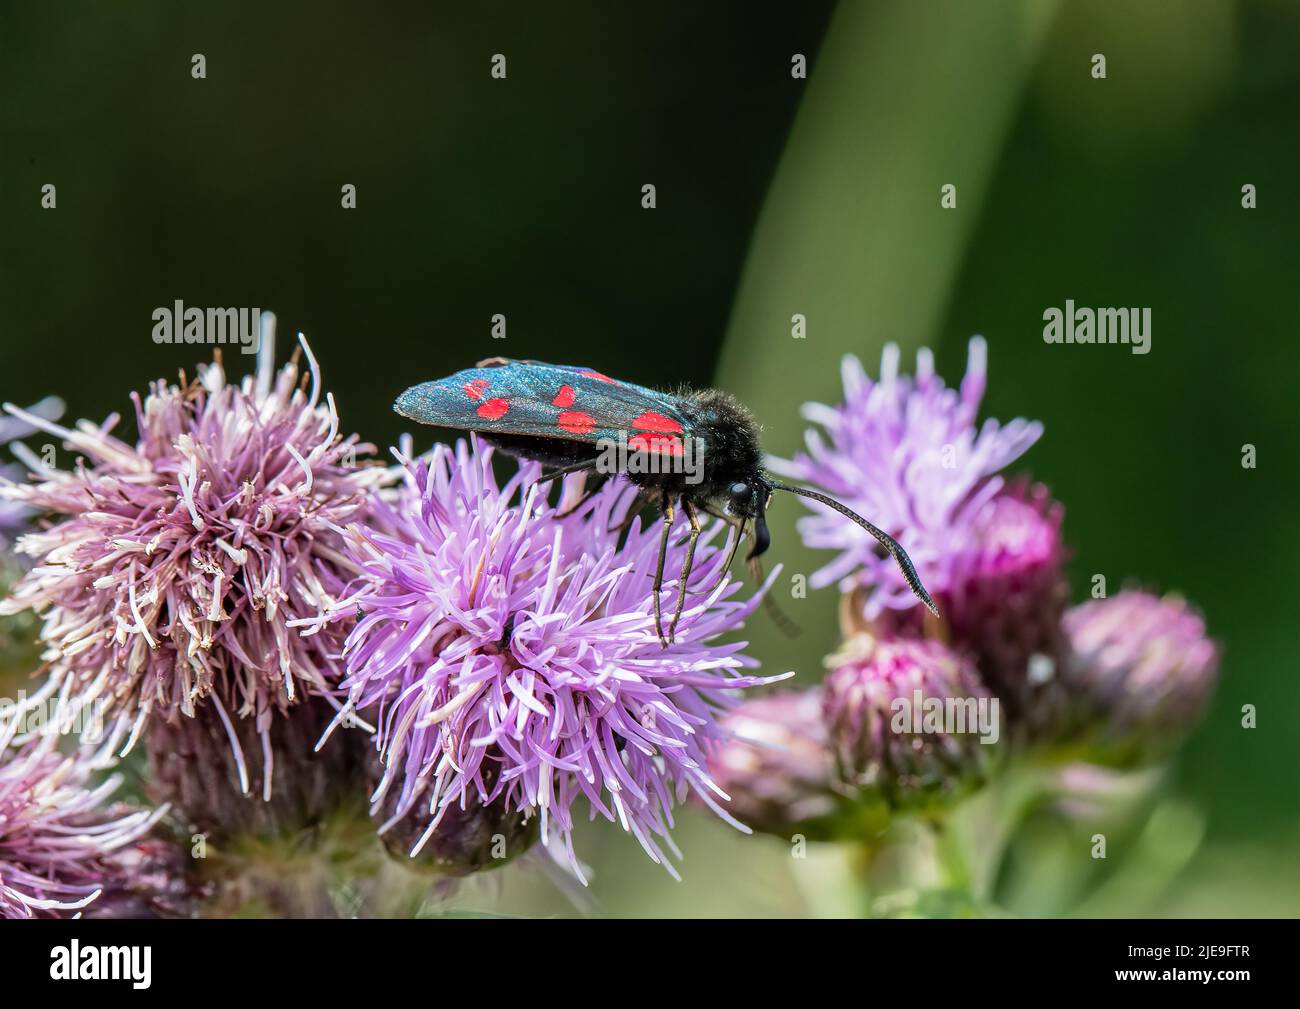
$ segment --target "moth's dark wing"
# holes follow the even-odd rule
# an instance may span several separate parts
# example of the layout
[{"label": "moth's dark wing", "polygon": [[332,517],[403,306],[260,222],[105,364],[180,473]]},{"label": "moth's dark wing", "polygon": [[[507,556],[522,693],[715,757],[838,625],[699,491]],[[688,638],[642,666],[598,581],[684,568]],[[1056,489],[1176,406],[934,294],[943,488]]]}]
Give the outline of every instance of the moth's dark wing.
[{"label": "moth's dark wing", "polygon": [[555,365],[533,360],[516,360],[497,357],[480,362],[475,368],[493,370],[505,367],[516,368],[522,366],[535,369],[566,373],[562,378],[567,381],[570,376],[576,376],[580,379],[599,381],[653,401],[666,410],[679,412],[678,397],[671,394],[622,380],[613,379],[589,367],[572,365]]},{"label": "moth's dark wing", "polygon": [[587,368],[500,359],[406,390],[393,405],[397,413],[422,423],[487,433],[523,435],[592,443],[602,440],[617,441],[622,431],[631,448],[675,454],[681,451],[682,438],[691,434],[675,397],[634,384],[616,381]]}]

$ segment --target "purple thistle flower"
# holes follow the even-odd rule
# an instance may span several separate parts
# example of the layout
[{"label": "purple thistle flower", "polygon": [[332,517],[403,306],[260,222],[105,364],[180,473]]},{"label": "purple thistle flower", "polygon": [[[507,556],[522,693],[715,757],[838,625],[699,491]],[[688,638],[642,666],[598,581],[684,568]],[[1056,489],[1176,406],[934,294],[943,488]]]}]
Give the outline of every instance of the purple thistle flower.
[{"label": "purple thistle flower", "polygon": [[745,700],[725,715],[720,725],[729,738],[711,757],[709,767],[717,783],[731,798],[728,808],[738,819],[757,830],[787,838],[795,830],[824,840],[834,836],[831,823],[842,807],[842,798],[832,787],[833,763],[823,716],[822,690],[818,688],[806,690],[784,690]]},{"label": "purple thistle flower", "polygon": [[13,717],[0,724],[0,918],[58,917],[78,912],[108,889],[130,886],[136,862],[129,847],[142,839],[165,810],[148,811],[122,806],[104,807],[105,800],[121,782],[115,777],[97,786],[89,782],[95,766],[87,750],[69,756],[57,752],[55,735],[37,737],[21,747],[11,746],[20,721]]},{"label": "purple thistle flower", "polygon": [[[1000,734],[998,701],[984,687],[969,660],[936,641],[916,639],[878,639],[861,634],[845,643],[823,685],[823,710],[838,776],[845,787],[880,797],[894,807],[912,807],[949,799],[983,777]],[[981,743],[982,733],[991,741]]]},{"label": "purple thistle flower", "polygon": [[1097,732],[1096,745],[1109,761],[1121,763],[1160,758],[1196,723],[1209,703],[1218,678],[1219,653],[1199,614],[1184,600],[1172,596],[1161,598],[1146,592],[1128,590],[1109,598],[1087,602],[1068,610],[1063,621],[1071,651],[1067,681],[1085,715]]},{"label": "purple thistle flower", "polygon": [[[143,401],[133,394],[138,432],[134,443],[113,436],[116,415],[99,427],[84,421],[72,431],[8,405],[8,412],[63,439],[68,449],[84,456],[71,471],[38,468],[31,484],[0,487],[5,498],[55,513],[59,519],[19,540],[18,549],[36,559],[35,565],[0,605],[0,614],[35,609],[43,618],[40,639],[52,673],[36,704],[51,696],[83,706],[101,700],[110,704],[108,745],[129,752],[151,717],[193,717],[203,704],[214,708],[235,751],[244,792],[249,779],[231,719],[252,718],[268,760],[272,717],[305,695],[330,693],[342,630],[298,634],[293,620],[328,612],[354,571],[341,552],[341,525],[364,516],[372,489],[385,478],[382,467],[356,466],[354,456],[374,448],[341,436],[332,395],[321,401],[319,368],[302,340],[310,371],[310,392],[295,362],[273,372],[273,339],[267,316],[255,374],[232,385],[218,360],[199,369],[198,379],[176,385],[156,381]],[[263,776],[264,796],[271,795],[270,768]]]},{"label": "purple thistle flower", "polygon": [[[1017,418],[1003,426],[990,418],[977,430],[974,423],[986,384],[986,344],[980,336],[970,340],[967,371],[959,390],[948,389],[934,370],[933,354],[927,349],[918,350],[915,378],[899,374],[899,349],[891,344],[883,350],[880,381],[869,380],[857,358],[845,357],[842,368],[846,402],[837,407],[808,404],[803,415],[825,429],[806,433],[806,449],[789,461],[770,459],[769,466],[782,475],[821,488],[896,537],[908,551],[921,578],[948,616],[941,594],[953,594],[968,575],[971,558],[984,548],[983,514],[1005,485],[998,472],[1021,456],[1042,435],[1042,424]],[[881,557],[874,539],[849,519],[817,503],[804,500],[814,514],[799,520],[800,531],[808,546],[839,551],[839,556],[810,577],[815,588],[839,582],[844,592],[861,587],[865,619],[874,620],[885,610],[909,610],[918,604],[890,557]]]},{"label": "purple thistle flower", "polygon": [[[541,839],[582,878],[571,840],[575,805],[585,797],[591,810],[634,834],[650,857],[676,874],[665,853],[678,854],[670,839],[673,806],[692,792],[729,821],[706,767],[707,750],[719,739],[718,716],[738,690],[772,680],[739,672],[757,663],[741,654],[742,644],[712,640],[740,625],[759,601],[731,599],[739,587],[720,570],[725,559],[714,523],[702,535],[675,644],[662,648],[655,631],[650,589],[660,533],[633,520],[622,542],[617,528],[634,504],[635,488],[613,482],[570,517],[559,518],[540,492],[538,465],[526,462],[500,487],[490,468],[491,451],[461,443],[412,462],[408,440],[396,457],[405,464],[403,485],[393,498],[376,506],[375,523],[350,529],[350,554],[364,575],[336,609],[344,615],[361,610],[344,652],[350,707],[374,715],[384,772],[372,801],[388,818],[381,833],[413,812],[426,820],[412,855],[436,835],[443,818],[477,800],[538,820]],[[665,572],[679,572],[686,545],[678,536],[669,552]],[[670,578],[663,589],[670,600],[677,587]]]}]

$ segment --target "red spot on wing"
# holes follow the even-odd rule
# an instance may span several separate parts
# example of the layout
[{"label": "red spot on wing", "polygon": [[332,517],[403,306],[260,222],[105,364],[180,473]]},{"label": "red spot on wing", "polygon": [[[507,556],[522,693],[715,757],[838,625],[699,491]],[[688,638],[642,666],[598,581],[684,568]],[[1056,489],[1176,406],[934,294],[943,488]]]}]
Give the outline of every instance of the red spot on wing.
[{"label": "red spot on wing", "polygon": [[471,400],[477,400],[481,398],[488,385],[488,381],[480,378],[466,383],[463,387],[466,394]]},{"label": "red spot on wing", "polygon": [[593,378],[613,384],[618,384],[615,380],[605,375],[595,371],[587,370],[580,373],[583,377]]},{"label": "red spot on wing", "polygon": [[683,429],[680,423],[654,411],[647,411],[636,418],[632,423],[632,430],[669,434],[680,434]]},{"label": "red spot on wing", "polygon": [[571,406],[575,400],[576,394],[572,387],[566,384],[562,386],[552,401],[553,405],[565,409]]},{"label": "red spot on wing", "polygon": [[506,414],[509,408],[509,404],[505,399],[497,397],[488,400],[479,406],[476,412],[481,417],[490,421],[497,421]]},{"label": "red spot on wing", "polygon": [[639,434],[629,439],[628,446],[631,451],[654,453],[664,455],[681,456],[684,452],[684,446],[682,441],[674,435],[654,433],[650,434]]},{"label": "red spot on wing", "polygon": [[574,434],[588,434],[595,428],[596,422],[594,418],[580,411],[566,410],[558,415],[556,422],[561,429]]}]

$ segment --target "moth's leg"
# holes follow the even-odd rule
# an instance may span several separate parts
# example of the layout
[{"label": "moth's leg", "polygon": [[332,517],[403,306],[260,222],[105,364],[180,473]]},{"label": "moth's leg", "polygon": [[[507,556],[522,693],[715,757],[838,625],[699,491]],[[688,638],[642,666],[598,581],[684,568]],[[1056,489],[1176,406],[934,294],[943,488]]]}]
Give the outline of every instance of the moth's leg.
[{"label": "moth's leg", "polygon": [[599,462],[598,458],[580,461],[554,470],[543,471],[537,482],[540,483],[552,481],[558,477],[562,477],[572,473],[595,470]]},{"label": "moth's leg", "polygon": [[669,626],[668,637],[670,642],[675,641],[675,630],[683,611],[688,578],[691,572],[697,542],[701,532],[696,510],[688,498],[684,497],[680,501],[690,524],[690,536],[681,571],[675,611]]},{"label": "moth's leg", "polygon": [[653,586],[653,603],[656,631],[662,646],[666,648],[668,643],[662,628],[661,593],[664,569],[671,531],[675,515],[671,497],[665,493],[662,498],[663,518],[663,526]]},{"label": "moth's leg", "polygon": [[[572,473],[594,471],[597,466],[597,459],[580,461],[551,470],[543,470],[536,482],[537,486],[555,482]],[[548,487],[541,495],[543,500],[549,502],[551,492]]]},{"label": "moth's leg", "polygon": [[576,502],[562,511],[556,513],[555,518],[565,518],[577,511],[601,489],[608,478],[608,474],[596,472],[596,478],[589,487],[585,487],[582,494]]}]

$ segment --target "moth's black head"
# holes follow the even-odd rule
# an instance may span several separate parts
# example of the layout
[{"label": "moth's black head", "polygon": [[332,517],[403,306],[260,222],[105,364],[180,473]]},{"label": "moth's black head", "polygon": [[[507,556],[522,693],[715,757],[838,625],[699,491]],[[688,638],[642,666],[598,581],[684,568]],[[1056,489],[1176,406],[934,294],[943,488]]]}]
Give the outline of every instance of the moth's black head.
[{"label": "moth's black head", "polygon": [[692,395],[693,423],[704,439],[703,480],[695,493],[724,508],[728,515],[753,524],[753,546],[749,557],[759,556],[768,548],[770,541],[764,513],[772,490],[763,473],[758,426],[747,408],[730,394],[716,390],[708,390]]},{"label": "moth's black head", "polygon": [[727,509],[730,514],[753,522],[753,546],[746,559],[750,560],[763,554],[770,546],[770,536],[765,517],[766,506],[772,492],[771,488],[763,478],[761,472],[757,472],[750,479],[734,481],[727,491]]}]

